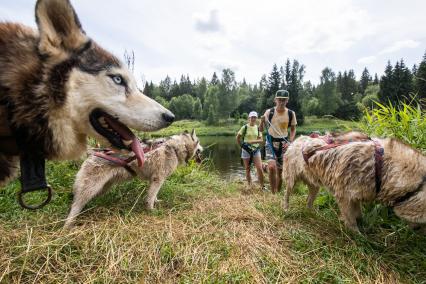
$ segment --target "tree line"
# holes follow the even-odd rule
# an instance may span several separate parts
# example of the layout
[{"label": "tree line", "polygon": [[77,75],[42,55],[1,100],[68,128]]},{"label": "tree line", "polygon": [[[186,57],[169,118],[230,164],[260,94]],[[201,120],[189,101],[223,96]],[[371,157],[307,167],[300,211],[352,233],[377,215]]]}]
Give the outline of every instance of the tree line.
[{"label": "tree line", "polygon": [[283,66],[273,65],[270,74],[262,76],[257,84],[248,84],[244,78],[241,83],[236,81],[234,71],[230,69],[224,69],[220,75],[214,73],[209,80],[204,77],[192,81],[188,75],[182,75],[179,82],[167,76],[157,86],[151,82],[146,82],[143,90],[144,94],[156,100],[171,110],[176,115],[177,119],[191,119],[204,120],[209,124],[215,124],[221,119],[246,117],[248,111],[255,110],[261,113],[268,108],[273,106],[274,93],[281,88],[289,91],[290,97],[288,107],[297,113],[298,123],[303,124],[305,115],[332,116],[342,119],[358,119],[364,109],[374,107],[374,101],[395,105],[410,102],[414,99],[419,102],[426,100],[426,52],[421,62],[409,69],[402,58],[393,65],[388,62],[383,75],[379,78],[376,74],[372,76],[365,67],[358,81],[353,70],[340,71],[336,74],[331,68],[327,67],[322,70],[319,84],[315,85],[308,81],[304,83],[305,66],[296,60],[287,59]]}]

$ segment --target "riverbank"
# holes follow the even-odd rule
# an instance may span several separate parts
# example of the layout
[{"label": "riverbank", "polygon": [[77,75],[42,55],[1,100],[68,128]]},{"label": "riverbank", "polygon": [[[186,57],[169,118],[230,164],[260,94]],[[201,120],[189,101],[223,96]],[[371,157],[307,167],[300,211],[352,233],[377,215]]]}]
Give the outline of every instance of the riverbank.
[{"label": "riverbank", "polygon": [[426,237],[412,231],[388,210],[380,206],[370,206],[364,213],[363,222],[359,225],[364,235],[357,235],[347,231],[338,218],[338,210],[333,198],[322,190],[315,204],[315,211],[305,209],[306,187],[299,187],[291,201],[291,210],[285,214],[281,208],[282,195],[274,195],[253,189],[249,190],[239,183],[226,181],[203,165],[191,164],[187,167],[182,167],[167,180],[159,194],[162,201],[153,212],[144,211],[142,202],[147,184],[136,180],[121,184],[103,196],[90,203],[78,221],[78,225],[73,231],[62,231],[63,220],[66,216],[72,199],[71,188],[74,176],[79,167],[79,163],[52,163],[48,162],[48,179],[55,191],[52,203],[41,210],[32,212],[20,209],[16,202],[17,181],[0,191],[0,283],[45,283],[86,282],[109,283],[191,283],[273,283],[292,282],[315,283],[423,283],[426,278]]},{"label": "riverbank", "polygon": [[[198,136],[235,136],[240,127],[246,123],[246,120],[241,119],[238,121],[232,119],[228,120],[222,120],[216,125],[207,125],[204,121],[186,120],[175,121],[172,125],[160,131],[151,133],[151,137],[158,137],[169,136],[181,132],[186,129],[187,130],[196,129]],[[326,131],[336,131],[356,128],[358,123],[351,121],[346,121],[333,118],[326,118],[306,117],[304,125],[297,127],[297,134],[308,134],[314,131],[319,131],[323,133]]]}]

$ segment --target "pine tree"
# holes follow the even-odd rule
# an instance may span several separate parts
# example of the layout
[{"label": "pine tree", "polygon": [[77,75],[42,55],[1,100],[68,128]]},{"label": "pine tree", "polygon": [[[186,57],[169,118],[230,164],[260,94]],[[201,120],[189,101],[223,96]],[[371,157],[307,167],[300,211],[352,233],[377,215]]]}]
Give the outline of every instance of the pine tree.
[{"label": "pine tree", "polygon": [[359,88],[356,79],[354,71],[352,69],[348,71],[344,71],[343,75],[339,74],[337,79],[336,86],[337,91],[340,95],[341,99],[338,103],[338,107],[334,114],[336,117],[344,119],[355,119],[359,116],[359,111],[356,106],[354,99],[354,97],[357,92]]},{"label": "pine tree", "polygon": [[228,118],[233,110],[237,107],[237,94],[236,89],[237,85],[235,79],[235,73],[230,69],[224,69],[222,72],[222,78],[220,84],[220,88],[219,99],[221,107],[219,109],[218,116]]},{"label": "pine tree", "polygon": [[365,67],[362,73],[360,80],[360,90],[361,94],[365,95],[365,91],[368,85],[372,80],[372,79],[367,68]]},{"label": "pine tree", "polygon": [[268,79],[268,84],[266,92],[266,96],[265,107],[271,107],[275,104],[273,102],[275,97],[275,93],[280,89],[281,83],[281,78],[280,73],[276,64],[274,64],[273,67],[272,71],[269,76]]},{"label": "pine tree", "polygon": [[418,98],[418,99],[422,100],[426,100],[426,51],[425,53],[422,62],[420,63],[416,73],[416,90]]},{"label": "pine tree", "polygon": [[385,69],[384,74],[381,78],[380,83],[380,90],[378,95],[380,102],[387,104],[390,99],[390,98],[395,91],[394,83],[393,78],[393,74],[394,70],[389,60]]},{"label": "pine tree", "polygon": [[374,76],[373,84],[378,85],[380,83],[379,80],[377,73],[375,73],[375,78]]},{"label": "pine tree", "polygon": [[303,86],[302,82],[303,78],[303,74],[300,70],[304,68],[302,64],[302,67],[297,60],[293,60],[293,64],[291,68],[291,71],[287,87],[288,92],[289,90],[290,98],[288,104],[288,108],[296,112],[298,124],[303,125],[304,120],[304,116],[302,111],[301,102],[301,95]]},{"label": "pine tree", "polygon": [[160,82],[159,86],[160,92],[160,96],[161,96],[167,100],[169,100],[171,97],[171,86],[172,86],[171,82],[171,78],[167,75],[165,79],[161,81]]},{"label": "pine tree", "polygon": [[284,77],[283,79],[285,88],[287,86],[288,86],[291,79],[290,76],[291,78],[291,64],[289,58],[287,58],[285,65]]},{"label": "pine tree", "polygon": [[150,84],[147,82],[145,82],[145,85],[143,90],[143,94],[151,98],[153,98],[153,84],[151,80]]},{"label": "pine tree", "polygon": [[207,90],[207,81],[203,76],[195,85],[194,87],[195,91],[195,96],[200,99],[202,105],[204,102],[205,94]]},{"label": "pine tree", "polygon": [[211,85],[217,85],[219,84],[219,80],[216,74],[216,72],[214,72],[212,78],[210,82]]}]

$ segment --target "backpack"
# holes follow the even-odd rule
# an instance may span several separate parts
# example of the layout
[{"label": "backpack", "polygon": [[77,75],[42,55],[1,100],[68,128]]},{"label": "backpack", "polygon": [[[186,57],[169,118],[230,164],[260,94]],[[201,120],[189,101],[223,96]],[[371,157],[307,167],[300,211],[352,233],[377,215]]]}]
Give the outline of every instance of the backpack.
[{"label": "backpack", "polygon": [[[288,109],[289,123],[288,125],[291,126],[292,121],[294,116],[294,112],[292,110]],[[270,109],[269,115],[268,119],[270,123],[272,123],[272,119],[275,112],[275,108],[274,107]]]}]

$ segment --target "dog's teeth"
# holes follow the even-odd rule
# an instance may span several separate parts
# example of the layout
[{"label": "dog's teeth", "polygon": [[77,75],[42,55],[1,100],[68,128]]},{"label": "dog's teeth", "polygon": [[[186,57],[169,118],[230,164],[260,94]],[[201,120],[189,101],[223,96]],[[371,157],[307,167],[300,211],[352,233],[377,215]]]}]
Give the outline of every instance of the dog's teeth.
[{"label": "dog's teeth", "polygon": [[133,141],[131,140],[123,140],[123,143],[127,146],[131,145]]}]

